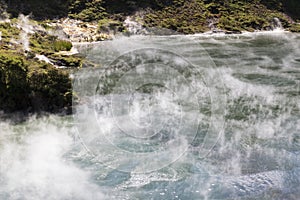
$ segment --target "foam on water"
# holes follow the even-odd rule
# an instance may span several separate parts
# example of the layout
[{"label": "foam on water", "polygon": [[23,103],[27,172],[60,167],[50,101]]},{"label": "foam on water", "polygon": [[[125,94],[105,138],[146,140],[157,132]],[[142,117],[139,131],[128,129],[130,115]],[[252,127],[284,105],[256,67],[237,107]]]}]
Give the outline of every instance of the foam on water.
[{"label": "foam on water", "polygon": [[[219,141],[208,157],[199,163],[199,170],[194,171],[194,167],[198,165],[197,156],[199,147],[195,141],[189,153],[180,158],[185,164],[187,170],[193,171],[190,175],[186,174],[181,178],[167,180],[161,177],[157,178],[150,173],[132,175],[127,178],[124,184],[119,185],[130,198],[150,195],[149,198],[184,199],[210,199],[215,198],[219,199],[244,198],[293,198],[287,194],[291,192],[296,194],[298,179],[293,177],[297,171],[299,164],[294,151],[299,149],[297,127],[297,114],[291,114],[299,111],[299,104],[296,97],[282,94],[282,90],[293,88],[297,90],[299,83],[293,75],[281,73],[282,71],[292,67],[291,59],[299,53],[299,49],[289,38],[291,37],[295,39],[294,35],[286,36],[291,33],[266,32],[234,36],[210,37],[208,41],[201,36],[188,36],[186,41],[183,36],[157,37],[145,37],[137,36],[130,38],[125,38],[104,44],[90,52],[93,57],[107,53],[106,48],[111,51],[110,62],[119,55],[126,52],[130,49],[138,49],[144,47],[168,48],[175,52],[180,48],[180,52],[194,64],[200,66],[200,70],[205,78],[214,77],[217,73],[222,74],[222,81],[218,84],[224,83],[227,100],[226,126],[223,134],[219,137]],[[134,119],[147,116],[137,102],[132,110]],[[209,62],[198,55],[210,55],[210,59],[216,62],[216,66],[210,67],[201,64]],[[179,175],[180,167],[174,163],[170,166]],[[197,49],[197,43],[206,47],[207,53],[203,53],[203,48]],[[179,93],[184,96],[189,96],[184,87]],[[291,178],[291,182],[286,185],[286,179]],[[205,84],[209,89],[214,88],[209,84]],[[108,125],[107,121],[103,121],[102,125]],[[163,100],[165,96],[156,96]],[[290,126],[294,127],[295,131],[291,131]],[[211,185],[218,186],[218,188],[211,188]],[[177,190],[182,194],[172,193]],[[123,96],[117,99],[127,99]],[[223,90],[215,84],[216,88]],[[133,41],[138,42],[136,46]],[[118,141],[121,138],[115,137]],[[275,190],[276,194],[271,193]]]},{"label": "foam on water", "polygon": [[[299,199],[300,136],[299,67],[299,37],[289,33],[272,33],[247,34],[232,37],[174,36],[136,36],[128,38],[121,38],[97,44],[85,51],[89,60],[102,68],[84,69],[73,75],[75,92],[77,96],[73,119],[54,117],[32,120],[24,124],[12,125],[5,122],[1,123],[1,142],[0,155],[1,161],[0,198],[17,199],[22,196],[26,199],[104,199],[214,199]],[[73,126],[78,131],[73,134]]]},{"label": "foam on water", "polygon": [[103,199],[105,196],[101,193],[101,189],[90,180],[90,174],[74,165],[73,163],[64,158],[64,154],[70,150],[73,143],[72,137],[69,134],[70,130],[60,118],[54,117],[49,119],[33,119],[25,125],[12,126],[7,123],[1,123],[0,127],[1,133],[5,132],[5,136],[0,139],[0,176],[0,198],[3,199],[76,199]]},{"label": "foam on water", "polygon": [[[288,79],[294,79],[279,72],[267,70],[259,66],[278,65],[282,68],[282,63],[275,63],[285,58],[286,62],[283,67],[290,67],[288,56],[298,53],[297,49],[289,48],[289,41],[286,36],[273,33],[260,34],[241,36],[243,39],[233,38],[221,38],[204,41],[198,38],[192,38],[208,46],[208,52],[212,55],[212,59],[221,61],[224,66],[218,69],[222,76],[227,91],[228,105],[234,108],[229,112],[225,132],[216,148],[202,165],[212,175],[218,178],[201,178],[208,183],[213,180],[220,179],[219,184],[227,187],[218,190],[219,196],[215,195],[211,188],[192,189],[202,180],[198,175],[191,175],[199,178],[186,179],[182,182],[178,180],[170,181],[162,179],[152,181],[162,183],[157,185],[145,180],[146,174],[139,175],[140,178],[130,178],[125,185],[139,187],[145,185],[154,185],[152,190],[148,191],[155,197],[164,196],[170,199],[184,197],[186,193],[173,196],[162,188],[176,187],[181,188],[180,184],[189,185],[185,190],[192,199],[217,197],[215,198],[228,198],[253,197],[261,195],[270,190],[284,191],[286,187],[291,188],[296,185],[283,186],[285,174],[284,170],[299,165],[294,159],[295,155],[286,159],[286,152],[296,148],[295,143],[296,132],[291,133],[284,124],[291,120],[296,124],[290,113],[291,105],[300,107],[295,98],[288,98],[278,93],[283,84],[286,89],[296,83],[287,84]],[[285,56],[277,53],[277,57],[268,53],[266,47],[270,44],[266,42],[261,46],[265,40],[282,45],[286,49]],[[116,49],[124,52],[128,46],[128,39],[123,39],[114,43]],[[151,38],[151,47],[161,44],[163,48],[167,39],[163,37]],[[191,51],[194,47],[182,45],[182,53],[186,49],[191,52],[188,56],[196,63],[200,60]],[[139,40],[137,47],[148,46],[148,42],[142,37],[136,37],[130,41]],[[286,77],[281,84],[272,84],[273,76],[279,76],[278,81],[281,81],[280,77]],[[216,69],[201,69],[204,74],[214,74]],[[267,74],[258,79],[252,80],[251,74]],[[270,180],[271,184],[260,183],[260,177],[268,177],[265,181]],[[143,111],[136,110],[134,117],[138,117]],[[229,57],[218,57],[225,54],[231,53]],[[242,192],[238,187],[248,186]],[[171,43],[176,45],[181,43],[176,40]],[[216,50],[214,45],[218,46],[221,51]],[[212,51],[217,51],[214,58]],[[197,153],[197,146],[192,150]],[[241,185],[236,188],[235,183]],[[271,145],[280,145],[275,148]],[[180,94],[185,94],[183,89]],[[266,81],[262,79],[270,80],[271,82]],[[282,144],[277,143],[282,140]],[[242,66],[250,64],[246,67]],[[204,165],[208,165],[207,169]]]}]

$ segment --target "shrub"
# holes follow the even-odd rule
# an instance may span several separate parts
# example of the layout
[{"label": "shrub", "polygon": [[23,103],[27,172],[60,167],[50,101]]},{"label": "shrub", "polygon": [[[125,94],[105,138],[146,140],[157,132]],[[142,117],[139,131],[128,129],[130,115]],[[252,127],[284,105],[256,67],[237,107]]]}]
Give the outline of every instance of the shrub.
[{"label": "shrub", "polygon": [[41,110],[45,111],[54,112],[61,111],[61,109],[66,107],[70,108],[72,103],[71,88],[71,82],[68,73],[64,71],[57,69],[52,66],[47,64],[43,64],[43,66],[39,66],[31,71],[28,76],[29,85],[31,92],[31,96],[30,96],[33,108],[36,111],[41,111]]},{"label": "shrub", "polygon": [[69,12],[69,17],[81,20],[86,22],[99,20],[104,18],[107,14],[102,6],[103,2],[102,0],[76,0],[70,5]]},{"label": "shrub", "polygon": [[59,51],[70,51],[72,47],[72,43],[68,41],[62,40],[59,40],[55,41],[53,45],[54,47],[54,51],[58,52]]},{"label": "shrub", "polygon": [[290,28],[288,29],[292,32],[296,32],[300,33],[300,24],[292,24]]},{"label": "shrub", "polygon": [[1,52],[0,57],[0,109],[6,111],[13,111],[23,109],[28,107],[29,98],[28,93],[29,90],[27,82],[27,76],[28,68],[27,64],[22,56],[16,55],[9,53],[5,52]]},{"label": "shrub", "polygon": [[103,19],[98,21],[98,32],[101,32],[110,33],[111,31],[115,33],[118,32],[122,32],[124,29],[123,24],[122,22],[110,19]]},{"label": "shrub", "polygon": [[64,70],[58,69],[51,65],[33,60],[26,60],[24,55],[13,52],[0,50],[0,110],[4,110],[5,112],[22,111],[20,110],[36,111],[61,112],[63,108],[67,108],[70,110],[72,102],[72,98],[71,81],[68,72]]}]

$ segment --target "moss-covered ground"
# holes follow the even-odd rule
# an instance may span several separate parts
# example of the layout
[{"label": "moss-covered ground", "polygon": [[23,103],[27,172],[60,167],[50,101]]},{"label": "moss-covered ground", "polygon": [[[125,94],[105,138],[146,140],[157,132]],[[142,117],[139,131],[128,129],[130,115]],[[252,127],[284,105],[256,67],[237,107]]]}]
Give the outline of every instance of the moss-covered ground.
[{"label": "moss-covered ground", "polygon": [[[10,22],[0,23],[0,31],[2,34],[0,42],[0,110],[7,112],[19,111],[34,112],[40,112],[44,111],[51,112],[71,112],[72,97],[71,82],[68,71],[72,68],[76,68],[81,67],[82,59],[75,56],[70,56],[58,54],[59,51],[69,51],[72,47],[72,43],[65,40],[61,40],[42,31],[37,31],[33,34],[28,34],[30,51],[24,51],[20,36],[21,30],[14,25],[14,19]],[[47,63],[36,58],[36,55],[42,55],[46,56],[51,60],[53,64]],[[63,66],[68,69],[61,69],[57,66]]]},{"label": "moss-covered ground", "polygon": [[207,31],[211,29],[221,29],[227,31],[238,32],[245,31],[266,30],[270,30],[276,25],[273,18],[278,18],[281,22],[284,28],[289,28],[291,25],[291,21],[288,16],[280,11],[280,8],[276,9],[270,9],[265,5],[257,1],[243,1],[239,0],[219,1],[210,0],[212,1],[198,0],[190,0],[188,1],[181,1],[176,4],[171,5],[159,10],[150,9],[144,17],[145,26],[150,27],[155,27],[168,28],[180,32],[189,34]]}]

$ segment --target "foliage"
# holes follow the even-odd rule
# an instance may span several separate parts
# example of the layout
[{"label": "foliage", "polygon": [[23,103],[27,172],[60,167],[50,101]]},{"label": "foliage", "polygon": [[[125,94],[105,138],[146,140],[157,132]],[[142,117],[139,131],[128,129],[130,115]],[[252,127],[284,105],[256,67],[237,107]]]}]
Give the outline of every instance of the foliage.
[{"label": "foliage", "polygon": [[[261,30],[270,30],[274,25],[274,18],[279,18],[284,27],[288,27],[290,22],[287,16],[280,12],[283,8],[282,4],[278,1],[266,0],[232,0],[228,1],[206,0],[190,0],[179,4],[174,3],[170,6],[165,7],[160,10],[150,10],[144,18],[145,26],[152,27],[158,27],[167,28],[184,33],[193,33],[207,31],[209,26],[216,27],[225,30],[235,32]],[[268,6],[275,6],[274,9],[268,9]]]},{"label": "foliage", "polygon": [[292,26],[288,29],[292,32],[296,32],[300,33],[300,24],[295,24],[291,25]]},{"label": "foliage", "polygon": [[50,54],[52,55],[48,55],[48,59],[49,57],[53,62],[54,64],[58,66],[62,66],[70,68],[74,68],[81,67],[82,63],[82,58],[77,57],[73,56],[64,55],[54,54]]},{"label": "foliage", "polygon": [[113,0],[106,0],[103,4],[107,12],[111,15],[117,14],[121,13],[123,16],[130,15],[134,14],[137,11],[144,9],[150,8],[154,10],[159,10],[167,6],[173,5],[175,1],[179,4],[185,1],[183,0],[155,0],[151,1],[147,0],[118,0],[117,2]]},{"label": "foliage", "polygon": [[82,20],[87,22],[90,21],[94,21],[99,20],[105,18],[107,14],[106,14],[105,10],[102,6],[103,3],[102,0],[76,0],[70,5],[69,10],[69,17]]},{"label": "foliage", "polygon": [[9,52],[5,52],[1,51],[0,56],[0,109],[7,111],[11,111],[26,108],[29,100],[28,93],[29,87],[28,89],[27,78],[28,66],[25,62],[24,58],[19,55],[15,55]]},{"label": "foliage", "polygon": [[192,1],[187,1],[178,5],[179,4],[174,4],[169,7],[166,7],[161,10],[155,11],[153,10],[147,13],[144,18],[145,25],[149,27],[157,27],[171,29],[180,32],[185,33],[189,33],[202,32],[208,30],[206,24],[207,24],[206,20],[207,14],[205,10],[203,2]]},{"label": "foliage", "polygon": [[59,51],[70,51],[72,47],[72,43],[68,41],[64,40],[56,40],[53,44],[54,51],[58,52]]},{"label": "foliage", "polygon": [[72,43],[68,41],[64,40],[60,40],[55,36],[49,35],[45,33],[36,33],[32,35],[30,39],[30,46],[34,52],[39,53],[46,54],[50,54],[55,51],[55,52],[62,51],[67,51],[71,50],[72,46]]},{"label": "foliage", "polygon": [[124,31],[123,23],[117,20],[107,19],[103,19],[98,21],[98,31],[104,33],[102,32],[109,33],[112,31],[115,33],[117,32],[121,32]]},{"label": "foliage", "polygon": [[42,31],[37,31],[33,34],[29,34],[31,51],[25,53],[22,44],[18,44],[20,30],[13,25],[15,20],[13,18],[11,23],[0,23],[0,30],[2,33],[2,39],[0,42],[0,109],[6,112],[20,111],[44,111],[53,112],[70,111],[72,101],[71,82],[68,71],[63,69],[58,69],[54,66],[38,60],[34,55],[39,54],[47,56],[55,64],[70,67],[81,67],[82,58],[78,58],[74,56],[61,55],[55,51],[67,50],[71,49],[72,45],[70,41],[59,40],[56,36],[52,36]]},{"label": "foliage", "polygon": [[283,12],[290,14],[295,20],[300,19],[300,0],[228,0],[224,1],[212,0],[155,0],[151,1],[145,0],[90,0],[54,0],[50,1],[46,0],[4,0],[5,4],[0,4],[0,11],[5,9],[7,7],[8,12],[12,14],[13,17],[17,17],[21,13],[26,15],[31,13],[35,19],[53,19],[68,16],[85,21],[99,20],[107,17],[107,12],[109,15],[121,13],[124,16],[133,14],[137,11],[144,9],[161,10],[167,7],[176,8],[195,2],[200,2],[206,5],[212,4],[208,10],[210,14],[215,14],[224,9],[228,9],[230,4],[235,11],[239,8],[244,9],[246,5],[250,5],[253,7],[262,5],[269,10]]},{"label": "foliage", "polygon": [[37,33],[34,33],[34,34],[30,36],[30,46],[31,50],[35,53],[47,55],[50,54],[54,51],[54,44],[57,39],[57,37],[55,36],[49,35],[45,33],[41,34]]},{"label": "foliage", "polygon": [[41,54],[46,56],[51,59],[54,64],[59,66],[72,67],[72,68],[81,67],[82,62],[82,58],[79,58],[71,55],[69,56],[65,56],[58,54],[56,54],[56,52],[63,51],[70,51],[72,47],[72,43],[68,41],[64,40],[60,40],[55,36],[53,36],[45,34],[40,34],[36,33],[31,36],[30,43],[30,47],[32,52],[37,54]]},{"label": "foliage", "polygon": [[20,30],[17,28],[10,25],[12,24],[8,23],[0,23],[0,30],[2,33],[2,38],[1,42],[4,43],[9,43],[12,37],[16,39],[18,39],[20,34]]},{"label": "foliage", "polygon": [[31,111],[44,111],[55,112],[60,111],[65,107],[70,108],[71,104],[71,82],[68,73],[65,71],[57,69],[53,66],[45,63],[27,59],[24,55],[9,51],[2,51],[0,53],[0,109],[9,112],[20,110],[26,110],[31,108]]},{"label": "foliage", "polygon": [[30,72],[28,74],[28,83],[31,91],[30,96],[32,102],[32,106],[35,111],[42,111],[40,110],[52,112],[60,111],[64,108],[69,108],[70,110],[72,100],[71,91],[71,82],[68,76],[69,76],[67,72],[57,69],[49,64],[41,63],[36,66],[31,68]]}]

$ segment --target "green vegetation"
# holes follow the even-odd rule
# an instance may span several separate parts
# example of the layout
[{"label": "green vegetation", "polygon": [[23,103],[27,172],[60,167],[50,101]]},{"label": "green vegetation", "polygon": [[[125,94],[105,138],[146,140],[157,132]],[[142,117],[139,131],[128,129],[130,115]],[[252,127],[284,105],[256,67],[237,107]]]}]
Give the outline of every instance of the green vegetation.
[{"label": "green vegetation", "polygon": [[34,53],[46,55],[51,54],[55,51],[55,47],[54,43],[56,43],[57,37],[55,36],[44,34],[34,33],[36,34],[31,35],[30,40],[30,47],[31,49]]},{"label": "green vegetation", "polygon": [[68,41],[63,40],[59,40],[56,36],[53,36],[45,34],[40,34],[36,33],[31,36],[30,40],[30,44],[31,52],[35,54],[39,54],[44,55],[51,59],[54,64],[60,66],[75,68],[77,67],[81,67],[82,63],[82,58],[70,55],[70,56],[58,54],[55,52],[64,51],[70,51],[72,47],[72,43]]},{"label": "green vegetation", "polygon": [[203,32],[209,30],[206,19],[209,17],[205,10],[205,6],[203,2],[197,1],[191,2],[187,1],[179,4],[174,4],[170,6],[165,7],[161,10],[151,10],[144,16],[145,26],[150,27],[156,27],[165,28],[173,30],[184,33],[190,33]]},{"label": "green vegetation", "polygon": [[[55,36],[50,35],[43,31],[37,31],[33,34],[28,34],[30,51],[25,53],[23,46],[20,42],[20,29],[16,27],[17,19],[12,19],[10,23],[0,23],[0,30],[2,34],[0,42],[0,110],[4,110],[5,112],[22,111],[34,112],[38,111],[57,112],[65,111],[70,113],[72,101],[72,97],[71,82],[68,69],[60,69],[56,66],[62,66],[70,68],[76,68],[81,67],[82,59],[75,56],[61,54],[60,51],[68,51],[73,47],[71,42],[59,39]],[[38,60],[35,55],[43,55],[48,57],[54,65]]]},{"label": "green vegetation", "polygon": [[[213,0],[209,1],[199,0],[190,0],[185,2],[175,3],[170,6],[165,7],[161,10],[150,10],[145,16],[145,25],[151,27],[157,27],[168,28],[179,32],[186,33],[204,32],[208,30],[210,26],[224,30],[235,32],[261,30],[270,30],[274,25],[274,18],[276,17],[282,22],[283,26],[287,28],[289,24],[289,20],[287,16],[278,10],[270,10],[263,4],[258,1],[243,1],[239,0],[223,1],[222,2]],[[280,4],[275,6],[280,10],[281,10]],[[271,5],[268,0],[269,6]]]},{"label": "green vegetation", "polygon": [[288,30],[292,32],[296,32],[300,33],[300,24],[292,24],[290,28]]},{"label": "green vegetation", "polygon": [[0,51],[0,109],[9,112],[20,110],[35,111],[41,111],[58,112],[65,108],[70,110],[71,102],[71,82],[68,73],[65,71],[60,70],[49,64],[32,60],[28,60],[24,55],[16,53],[12,51]]},{"label": "green vegetation", "polygon": [[113,29],[124,31],[120,22],[124,20],[126,16],[133,15],[138,11],[142,11],[142,18],[146,27],[158,27],[171,29],[183,33],[193,33],[206,31],[210,29],[209,25],[213,27],[233,32],[261,30],[269,30],[273,25],[274,16],[281,20],[285,28],[290,28],[291,20],[286,14],[290,15],[294,21],[300,20],[300,2],[297,0],[228,0],[224,1],[212,0],[156,0],[152,1],[142,0],[121,0],[117,1],[109,0],[69,0],[65,1],[59,0],[48,1],[44,0],[6,0],[5,6],[11,15],[16,17],[21,12],[28,15],[30,12],[35,19],[52,19],[69,16],[70,18],[79,19],[86,22],[91,21],[100,21],[100,30],[107,31],[107,27],[113,26]]},{"label": "green vegetation", "polygon": [[2,48],[8,48],[9,43],[10,43],[12,38],[16,39],[17,40],[19,39],[20,31],[18,28],[11,26],[11,24],[9,23],[0,23],[0,30],[2,33],[2,40],[0,42]]},{"label": "green vegetation", "polygon": [[27,78],[28,66],[25,62],[25,59],[21,56],[6,52],[1,52],[0,57],[0,110],[10,111],[22,109],[28,107],[29,99],[27,94],[29,89],[27,86]]},{"label": "green vegetation", "polygon": [[111,32],[109,31],[114,31],[114,33],[119,32],[125,31],[124,30],[123,23],[117,20],[107,19],[103,19],[98,21],[98,31],[104,33],[102,32],[107,33]]},{"label": "green vegetation", "polygon": [[70,112],[71,107],[72,103],[72,99],[71,80],[70,81],[68,71],[60,70],[51,65],[43,63],[39,63],[36,65],[32,65],[28,73],[27,78],[30,91],[31,106],[34,111],[42,111],[40,110],[51,112],[56,112],[64,110]]},{"label": "green vegetation", "polygon": [[57,40],[53,43],[54,51],[58,52],[61,51],[70,51],[72,47],[72,43],[68,41],[62,40]]},{"label": "green vegetation", "polygon": [[107,15],[106,11],[105,13],[105,8],[102,7],[103,2],[102,1],[102,0],[76,0],[72,2],[69,7],[69,17],[82,20],[87,22],[89,21],[93,21],[100,20],[106,17]]},{"label": "green vegetation", "polygon": [[48,59],[49,57],[55,65],[71,68],[77,68],[82,66],[82,58],[74,56],[71,56],[59,54],[50,54],[52,55],[48,55]]},{"label": "green vegetation", "polygon": [[30,46],[33,52],[37,53],[46,54],[50,54],[54,52],[63,51],[70,51],[72,47],[72,43],[69,41],[63,40],[59,40],[57,37],[57,36],[48,35],[47,33],[43,33],[39,32],[41,33],[36,33],[30,36]]}]

